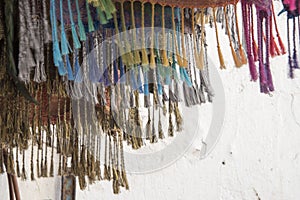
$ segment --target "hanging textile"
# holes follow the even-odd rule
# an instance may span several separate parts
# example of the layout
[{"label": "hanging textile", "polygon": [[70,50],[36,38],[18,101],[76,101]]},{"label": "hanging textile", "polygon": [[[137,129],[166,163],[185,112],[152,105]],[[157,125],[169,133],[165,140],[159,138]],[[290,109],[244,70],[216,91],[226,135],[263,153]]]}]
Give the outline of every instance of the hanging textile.
[{"label": "hanging textile", "polygon": [[[48,176],[73,174],[78,177],[80,188],[84,189],[90,184],[100,180],[112,180],[113,193],[119,193],[121,187],[129,189],[125,166],[123,145],[127,143],[134,149],[140,149],[146,142],[154,143],[168,136],[172,137],[182,130],[184,118],[181,113],[181,105],[190,107],[213,101],[214,92],[210,82],[209,65],[207,50],[209,46],[206,36],[206,29],[212,27],[215,31],[220,68],[225,70],[225,62],[219,37],[223,28],[229,42],[229,46],[235,66],[240,67],[248,62],[252,81],[260,77],[261,91],[266,93],[274,90],[270,69],[269,55],[274,56],[285,52],[281,41],[279,50],[272,34],[273,15],[270,1],[242,1],[243,19],[247,56],[243,48],[241,32],[238,21],[237,0],[191,1],[165,0],[161,1],[61,0],[25,0],[21,1],[7,0],[0,0],[0,78],[3,88],[0,93],[0,102],[4,108],[0,114],[0,174],[6,171],[24,179],[34,179]],[[254,8],[252,4],[256,5],[258,33],[257,45],[254,35]],[[140,109],[146,109],[148,114],[145,127],[140,114]],[[2,156],[2,149],[7,150],[9,159],[5,162]],[[25,161],[25,154],[29,148],[30,154],[30,162]],[[26,177],[26,163],[30,164],[30,176]],[[259,73],[254,64],[259,59]],[[163,117],[168,119],[168,123],[161,122]],[[274,22],[279,42],[280,40],[278,30]],[[163,132],[165,125],[168,133]]]}]

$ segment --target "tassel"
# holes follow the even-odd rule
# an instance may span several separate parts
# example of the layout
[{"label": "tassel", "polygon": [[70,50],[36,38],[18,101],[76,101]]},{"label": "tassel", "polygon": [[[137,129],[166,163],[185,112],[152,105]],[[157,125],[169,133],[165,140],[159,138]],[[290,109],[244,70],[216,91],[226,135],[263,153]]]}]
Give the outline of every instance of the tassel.
[{"label": "tassel", "polygon": [[149,108],[150,106],[150,94],[149,89],[148,76],[149,68],[143,68],[144,84],[144,106],[145,108]]},{"label": "tassel", "polygon": [[51,0],[50,11],[50,16],[52,29],[52,33],[53,49],[53,55],[54,65],[57,67],[59,67],[60,63],[63,62],[59,45],[57,31],[56,13],[55,10],[56,10],[55,5],[55,0]]},{"label": "tassel", "polygon": [[98,16],[100,23],[100,24],[104,25],[108,23],[108,19],[107,21],[106,17],[104,13],[99,6],[96,8]]},{"label": "tassel", "polygon": [[[204,15],[203,11],[202,9],[201,16],[201,39],[200,43],[201,47],[200,51],[200,55],[198,55],[198,66],[201,71],[204,67],[204,48],[205,30]],[[194,45],[194,49],[196,44],[196,42]],[[197,54],[197,51],[196,52]]]},{"label": "tassel", "polygon": [[271,16],[269,20],[270,24],[270,53],[271,57],[274,57],[278,55],[276,51],[276,44],[273,36],[272,29],[272,18]]},{"label": "tassel", "polygon": [[239,52],[240,57],[241,59],[241,63],[243,64],[247,64],[247,59],[243,48],[242,45],[240,37],[239,27],[238,22],[238,18],[237,13],[238,15],[237,8],[237,4],[234,4],[235,20],[236,27],[238,40]]},{"label": "tassel", "polygon": [[276,17],[274,9],[273,1],[272,3],[272,14],[275,27],[275,28],[277,35],[278,40],[280,48],[281,48],[281,53],[282,55],[286,54],[286,52],[285,45],[284,45],[280,36],[277,24]]},{"label": "tassel", "polygon": [[23,160],[22,169],[21,180],[24,180],[22,181],[27,180],[27,177],[25,169],[25,150],[23,150]]},{"label": "tassel", "polygon": [[66,55],[70,53],[69,49],[70,47],[70,46],[67,40],[64,26],[63,13],[63,4],[62,0],[60,0],[60,12],[61,28],[61,49],[62,55]]},{"label": "tassel", "polygon": [[172,103],[173,102],[169,101],[169,122],[168,135],[171,137],[175,136],[174,135],[174,129],[173,125],[172,116],[173,108]]},{"label": "tassel", "polygon": [[14,161],[13,152],[11,148],[10,150],[8,159],[7,163],[8,161],[7,173],[12,174],[10,175],[14,175],[16,174],[15,170]]},{"label": "tassel", "polygon": [[[226,13],[224,17],[225,17],[226,26],[227,34],[229,39],[229,43],[230,45],[231,51],[236,68],[237,67],[241,67],[242,65],[241,61],[240,60],[236,54],[236,53],[233,47],[232,43],[230,30],[228,21],[228,17]],[[227,7],[225,5],[224,7],[224,13],[228,12],[227,11]]]},{"label": "tassel", "polygon": [[66,62],[67,68],[68,74],[67,72],[68,77],[68,81],[69,80],[73,81],[74,79],[73,72],[70,62],[69,56],[67,54],[66,56]]},{"label": "tassel", "polygon": [[[175,19],[175,13],[173,5],[172,7],[172,19],[173,35],[173,43],[175,50],[174,52],[176,52],[176,58],[179,66],[182,66],[183,64],[183,62],[180,56],[178,48],[179,44],[178,46],[177,37]],[[175,59],[173,59],[173,63],[175,64]]]},{"label": "tassel", "polygon": [[2,165],[4,165],[3,152],[4,154],[3,150],[2,137],[4,128],[3,130],[3,119],[1,115],[0,116],[0,142],[1,140],[0,145],[0,174],[3,174],[4,172],[4,166]]},{"label": "tassel", "polygon": [[216,11],[214,7],[213,10],[213,14],[214,22],[216,37],[217,43],[217,47],[219,59],[220,65],[220,69],[226,69],[224,61],[224,58],[220,47],[220,43],[218,33],[218,31],[216,17]]},{"label": "tassel", "polygon": [[124,38],[120,38],[124,41],[125,45],[125,49],[126,55],[127,66],[130,65],[134,64],[133,56],[131,52],[131,48],[127,38],[127,30],[125,22],[124,5],[122,4],[124,4],[122,1],[121,6],[121,17],[122,29],[123,33],[121,34],[125,37]]},{"label": "tassel", "polygon": [[258,77],[258,76],[252,52],[251,36],[252,32],[250,32],[250,30],[252,27],[250,24],[250,9],[248,4],[242,3],[242,6],[243,22],[245,36],[247,53],[248,59],[249,67],[251,78],[252,81],[256,81]]},{"label": "tassel", "polygon": [[18,145],[16,148],[16,169],[17,177],[20,178],[21,176],[19,162],[19,156]]},{"label": "tassel", "polygon": [[81,47],[81,45],[79,41],[77,33],[75,27],[75,23],[74,23],[72,11],[71,4],[70,0],[68,0],[68,6],[70,18],[71,24],[71,28],[73,41],[75,49],[77,49]]},{"label": "tassel", "polygon": [[151,112],[149,107],[148,110],[148,120],[146,126],[146,139],[149,140],[150,139],[151,131],[152,133],[151,126]]},{"label": "tassel", "polygon": [[149,65],[148,55],[147,54],[145,44],[145,24],[144,26],[145,21],[144,16],[145,18],[144,10],[144,6],[145,2],[142,2],[141,4],[142,8],[140,9],[142,9],[141,14],[141,22],[142,40],[141,38],[142,42],[142,48],[141,52],[142,56],[142,66],[146,66]]},{"label": "tassel", "polygon": [[[116,40],[119,50],[120,54],[122,58],[123,63],[126,65],[130,64],[129,63],[127,59],[127,57],[124,51],[125,51],[121,42],[118,23],[116,12],[115,14],[114,12],[113,16],[115,28],[116,33],[116,37],[117,41]],[[122,77],[121,75],[120,77]]]},{"label": "tassel", "polygon": [[152,7],[151,22],[151,40],[150,49],[151,47],[150,56],[150,68],[154,69],[156,66],[154,52],[154,43],[155,39],[153,38],[155,38],[154,34],[155,16],[155,5],[156,4],[152,3]]},{"label": "tassel", "polygon": [[161,118],[161,109],[159,109],[159,114],[158,129],[158,133],[159,139],[164,139],[165,138],[162,127]]},{"label": "tassel", "polygon": [[[153,106],[153,110],[152,123],[152,133],[150,139],[150,143],[157,143],[158,140],[157,139],[155,127],[155,118],[154,120],[155,112],[155,106]],[[155,95],[153,95],[153,102],[155,102],[155,98],[154,100]],[[155,87],[153,90],[155,94]]]},{"label": "tassel", "polygon": [[273,90],[274,92],[274,88],[272,79],[272,75],[270,69],[270,60],[269,62],[270,56],[270,24],[270,18],[273,16],[270,16],[266,17],[265,27],[266,35],[266,54],[265,52],[266,60],[265,69],[267,78],[267,82],[268,90],[272,92]]},{"label": "tassel", "polygon": [[257,13],[257,28],[258,44],[260,48],[259,49],[259,67],[260,81],[261,91],[262,93],[266,93],[268,92],[268,88],[266,86],[267,82],[267,78],[266,76],[264,63],[263,54],[263,33],[262,26],[263,16],[263,11],[261,11]]},{"label": "tassel", "polygon": [[105,8],[104,11],[108,20],[112,19],[112,14],[116,12],[116,9],[114,5],[111,0],[103,0],[102,2]]},{"label": "tassel", "polygon": [[182,125],[183,127],[183,123],[182,114],[181,116],[180,111],[178,107],[178,102],[176,102],[174,106],[175,117],[176,119],[177,131],[179,132],[183,130]]},{"label": "tassel", "polygon": [[88,31],[90,32],[94,32],[95,30],[94,24],[91,14],[90,8],[88,3],[86,0],[86,6],[88,21]]},{"label": "tassel", "polygon": [[290,36],[289,20],[288,16],[287,19],[287,33],[288,49],[288,58],[289,72],[289,76],[290,78],[294,78],[294,72],[293,74],[294,69],[292,60],[291,55],[291,51]]},{"label": "tassel", "polygon": [[252,6],[249,6],[250,13],[251,17],[251,26],[250,24],[251,28],[252,44],[252,50],[255,63],[257,60],[258,62],[258,47],[254,37],[254,23],[253,10]]},{"label": "tassel", "polygon": [[82,146],[80,160],[80,165],[79,163],[80,168],[79,173],[79,181],[80,189],[82,190],[86,188],[87,186],[85,175],[86,175],[86,161],[85,148],[86,147]]},{"label": "tassel", "polygon": [[184,65],[180,66],[186,68],[188,66],[188,62],[186,58],[185,42],[184,31],[184,27],[185,25],[184,20],[185,22],[184,14],[184,10],[185,9],[181,8],[181,41],[183,56],[183,64]]},{"label": "tassel", "polygon": [[81,41],[85,41],[86,39],[86,35],[84,27],[82,20],[80,11],[79,6],[78,0],[76,0],[77,17],[78,21],[79,33],[80,39]]},{"label": "tassel", "polygon": [[[204,67],[203,66],[200,62],[201,62],[201,58],[199,57],[197,47],[196,42],[195,23],[194,9],[191,9],[192,15],[192,31],[194,48],[193,49],[194,53],[194,57],[196,65],[199,69]],[[201,39],[203,35],[203,29],[202,31],[203,27],[201,23]],[[203,16],[202,11],[201,9],[201,14],[202,18],[200,19],[204,19]],[[202,56],[203,56],[203,52],[202,52]],[[201,42],[201,46],[202,47],[202,44]],[[204,63],[202,61],[202,64]],[[203,49],[201,48],[201,50]],[[204,20],[203,21],[204,23]],[[203,58],[202,60],[203,61]]]},{"label": "tassel", "polygon": [[293,17],[293,47],[294,45],[293,54],[293,66],[296,70],[297,69],[299,68],[297,55],[297,51],[296,48],[297,50],[296,41],[296,34],[295,36],[296,30],[296,24],[295,17]]},{"label": "tassel", "polygon": [[[54,177],[54,144],[53,146],[54,142],[54,135],[52,135],[53,139],[52,140],[52,147],[51,156],[50,171],[49,175],[50,173],[50,177]],[[54,132],[54,124],[53,126],[53,134]]]},{"label": "tassel", "polygon": [[166,41],[165,28],[165,7],[166,6],[162,5],[162,42],[163,46],[162,47],[163,49],[161,50],[162,56],[161,54],[162,61],[162,65],[166,67],[170,66],[169,65],[169,63],[167,53]]},{"label": "tassel", "polygon": [[133,38],[133,43],[132,50],[134,55],[133,59],[134,57],[134,63],[132,64],[140,64],[141,62],[140,55],[138,50],[135,50],[135,47],[136,49],[138,45],[137,44],[136,28],[135,23],[134,5],[134,0],[131,0],[131,18]]},{"label": "tassel", "polygon": [[31,156],[31,162],[30,166],[31,170],[31,181],[34,181],[35,180],[34,169],[34,145],[32,140]]}]

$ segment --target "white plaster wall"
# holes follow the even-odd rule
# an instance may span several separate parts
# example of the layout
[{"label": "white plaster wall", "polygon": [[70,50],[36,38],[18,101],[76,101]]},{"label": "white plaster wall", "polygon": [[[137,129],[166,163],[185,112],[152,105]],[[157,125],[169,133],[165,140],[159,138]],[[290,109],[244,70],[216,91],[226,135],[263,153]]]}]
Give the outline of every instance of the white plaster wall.
[{"label": "white plaster wall", "polygon": [[[228,59],[228,70],[219,71],[225,89],[226,101],[226,114],[221,138],[213,152],[204,160],[199,159],[199,150],[201,142],[201,137],[196,141],[191,149],[180,159],[172,165],[162,170],[153,173],[141,175],[129,175],[130,191],[123,190],[120,195],[112,195],[111,183],[103,182],[91,186],[85,191],[77,190],[77,199],[82,200],[101,199],[105,200],[116,199],[145,200],[169,200],[173,199],[190,200],[293,200],[300,199],[300,76],[300,72],[296,74],[297,78],[293,80],[287,79],[287,56],[279,57],[272,59],[272,69],[276,90],[271,96],[260,94],[258,83],[251,82],[247,65],[239,69],[233,68],[230,53],[225,51],[229,47],[225,36],[223,40],[224,57]],[[59,199],[59,178],[43,179],[32,182],[19,182],[23,200]],[[8,192],[6,176],[0,176],[0,199],[8,200]],[[203,123],[201,128],[205,131],[209,126],[209,120],[205,118],[210,115],[211,109],[210,105],[205,105],[203,109]],[[210,46],[209,54],[213,59],[217,57],[215,46],[214,31],[208,30],[213,37],[209,38]],[[285,16],[278,19],[282,29],[281,33],[285,42]],[[275,5],[278,11],[282,6],[276,2]],[[218,66],[218,62],[216,58],[215,64]]]}]

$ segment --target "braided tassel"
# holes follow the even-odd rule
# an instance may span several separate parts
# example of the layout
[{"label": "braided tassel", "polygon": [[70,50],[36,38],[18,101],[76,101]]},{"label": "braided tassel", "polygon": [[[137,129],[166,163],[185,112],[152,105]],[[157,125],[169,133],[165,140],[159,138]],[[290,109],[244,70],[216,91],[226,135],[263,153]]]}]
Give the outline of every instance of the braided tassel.
[{"label": "braided tassel", "polygon": [[218,30],[216,18],[216,11],[214,7],[213,9],[213,13],[214,23],[216,36],[217,44],[218,53],[220,65],[220,69],[226,69],[224,61],[224,58],[220,47],[220,43],[218,34]]}]

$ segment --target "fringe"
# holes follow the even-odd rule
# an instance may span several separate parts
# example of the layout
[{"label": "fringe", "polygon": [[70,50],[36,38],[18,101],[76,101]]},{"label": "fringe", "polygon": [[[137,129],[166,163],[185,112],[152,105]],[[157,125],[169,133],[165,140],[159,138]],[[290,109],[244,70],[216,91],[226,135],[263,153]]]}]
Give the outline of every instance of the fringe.
[{"label": "fringe", "polygon": [[218,33],[218,29],[216,19],[216,11],[214,7],[213,10],[213,14],[214,22],[216,37],[217,43],[217,47],[219,59],[220,65],[220,69],[226,69],[224,61],[224,59],[220,46],[219,38]]}]

